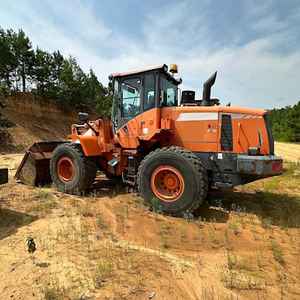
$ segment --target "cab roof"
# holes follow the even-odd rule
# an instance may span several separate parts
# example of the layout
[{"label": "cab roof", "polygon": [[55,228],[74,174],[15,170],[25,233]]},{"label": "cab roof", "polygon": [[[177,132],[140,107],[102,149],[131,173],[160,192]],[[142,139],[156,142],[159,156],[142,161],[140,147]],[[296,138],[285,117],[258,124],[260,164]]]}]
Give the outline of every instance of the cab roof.
[{"label": "cab roof", "polygon": [[178,79],[172,76],[173,75],[168,72],[168,66],[165,64],[161,64],[163,65],[152,66],[142,69],[135,70],[126,72],[122,72],[112,73],[109,77],[109,79],[115,78],[119,78],[128,76],[133,75],[138,75],[146,72],[155,71],[159,71],[166,75],[168,79],[173,81],[177,85],[181,83],[181,79]]}]

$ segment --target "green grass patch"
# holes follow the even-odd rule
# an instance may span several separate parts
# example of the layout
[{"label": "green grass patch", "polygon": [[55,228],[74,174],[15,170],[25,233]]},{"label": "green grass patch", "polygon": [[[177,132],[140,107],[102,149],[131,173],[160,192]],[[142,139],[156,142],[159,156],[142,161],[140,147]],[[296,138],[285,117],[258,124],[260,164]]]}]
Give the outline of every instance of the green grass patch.
[{"label": "green grass patch", "polygon": [[94,283],[96,288],[98,288],[102,287],[107,280],[109,278],[113,275],[114,267],[112,260],[108,259],[102,259],[97,263],[94,275]]},{"label": "green grass patch", "polygon": [[274,240],[272,240],[271,243],[271,247],[274,259],[280,264],[283,265],[285,264],[285,260],[284,257],[283,252],[279,244]]}]

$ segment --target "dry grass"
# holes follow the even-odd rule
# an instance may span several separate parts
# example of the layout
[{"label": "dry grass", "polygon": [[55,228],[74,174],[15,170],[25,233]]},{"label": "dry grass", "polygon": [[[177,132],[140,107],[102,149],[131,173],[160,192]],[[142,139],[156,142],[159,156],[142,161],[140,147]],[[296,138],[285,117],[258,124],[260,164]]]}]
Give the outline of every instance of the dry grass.
[{"label": "dry grass", "polygon": [[228,251],[226,255],[227,259],[226,265],[223,268],[221,274],[221,279],[224,284],[227,288],[241,290],[260,290],[265,289],[265,274],[257,264],[256,258],[251,256],[245,257],[241,257]]},{"label": "dry grass", "polygon": [[300,144],[293,143],[289,143],[275,142],[275,150],[276,154],[284,158],[285,161],[296,162],[300,162]]},{"label": "dry grass", "polygon": [[273,254],[274,258],[279,264],[283,265],[285,264],[284,255],[282,249],[278,243],[274,240],[271,240],[271,247]]},{"label": "dry grass", "polygon": [[98,288],[102,287],[107,280],[113,275],[114,268],[114,264],[113,259],[100,259],[102,260],[98,261],[96,266],[93,280],[94,280],[95,287]]},{"label": "dry grass", "polygon": [[47,214],[51,213],[51,211],[57,207],[58,207],[58,204],[56,198],[53,194],[54,193],[50,189],[38,188],[34,194],[34,201],[26,208],[26,212],[31,213],[43,215],[47,215]]}]

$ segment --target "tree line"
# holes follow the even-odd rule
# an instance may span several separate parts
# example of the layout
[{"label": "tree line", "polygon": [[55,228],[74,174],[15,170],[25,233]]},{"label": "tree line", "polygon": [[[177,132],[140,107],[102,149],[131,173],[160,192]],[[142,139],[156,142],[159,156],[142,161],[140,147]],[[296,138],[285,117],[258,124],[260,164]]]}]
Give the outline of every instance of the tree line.
[{"label": "tree line", "polygon": [[[82,70],[74,57],[64,57],[58,50],[50,53],[39,48],[34,49],[30,40],[23,30],[15,31],[11,29],[5,30],[0,27],[0,104],[1,102],[1,96],[11,94],[17,92],[31,92],[36,95],[44,98],[48,98],[66,107],[77,108],[79,109],[89,107],[96,111],[101,116],[110,116],[111,104],[112,100],[108,88],[103,86],[99,81],[91,68],[87,74]],[[281,141],[300,142],[300,100],[298,104],[279,109],[272,109],[270,112],[270,117],[275,140]]]},{"label": "tree line", "polygon": [[288,106],[284,108],[276,109],[272,109],[270,112],[270,117],[274,138],[274,139],[278,141],[289,142],[300,142],[300,101],[293,106]]},{"label": "tree line", "polygon": [[109,90],[100,83],[92,68],[87,74],[82,70],[74,57],[64,57],[58,50],[50,53],[39,48],[34,49],[30,40],[23,30],[15,31],[11,29],[5,30],[0,27],[0,94],[6,95],[18,92],[31,92],[36,95],[44,98],[48,98],[66,107],[78,108],[87,107],[95,108],[99,115],[106,116],[110,115],[111,101],[111,96],[109,96]]}]

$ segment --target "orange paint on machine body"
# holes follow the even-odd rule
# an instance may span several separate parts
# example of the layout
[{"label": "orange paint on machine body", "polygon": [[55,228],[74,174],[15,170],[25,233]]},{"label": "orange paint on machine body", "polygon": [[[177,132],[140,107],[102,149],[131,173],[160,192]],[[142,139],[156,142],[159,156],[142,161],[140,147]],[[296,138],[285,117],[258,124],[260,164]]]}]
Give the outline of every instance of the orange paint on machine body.
[{"label": "orange paint on machine body", "polygon": [[[162,118],[171,119],[173,135],[170,143],[192,150],[194,152],[228,152],[222,149],[221,144],[222,115],[230,116],[232,121],[232,134],[237,137],[233,142],[233,146],[230,152],[239,153],[247,153],[249,147],[254,147],[261,146],[261,154],[269,154],[268,136],[265,124],[264,117],[267,111],[261,110],[253,110],[236,107],[227,107],[218,106],[214,107],[192,107],[192,109],[188,107],[179,107],[175,109],[162,109]],[[261,135],[261,141],[258,140]]]},{"label": "orange paint on machine body", "polygon": [[233,127],[233,135],[238,137],[233,142],[233,148],[231,152],[240,153],[247,153],[249,147],[256,147],[261,143],[260,147],[263,154],[269,154],[268,134],[266,129],[264,117],[267,111],[254,109],[247,109],[236,107],[228,107],[216,106],[214,107],[195,107],[155,108],[141,114],[122,127],[117,133],[118,140],[123,148],[135,149],[139,147],[142,141],[144,142],[148,141],[152,143],[157,140],[163,145],[167,145],[171,144],[183,147],[195,152],[223,152],[220,145],[221,131],[221,119],[222,115],[227,115],[231,116]]},{"label": "orange paint on machine body", "polygon": [[[181,147],[197,153],[224,153],[247,154],[249,148],[260,148],[260,155],[269,155],[271,152],[265,118],[267,113],[265,110],[253,109],[247,109],[239,107],[225,107],[221,106],[203,107],[178,106],[174,107],[154,108],[140,114],[136,117],[129,121],[117,130],[114,136],[106,131],[99,129],[99,123],[95,122],[93,125],[96,129],[98,135],[89,128],[84,134],[76,134],[76,130],[73,129],[72,141],[76,143],[80,143],[86,156],[102,156],[108,161],[114,157],[118,159],[120,163],[114,171],[115,175],[121,175],[127,167],[128,150],[133,150],[129,155],[138,156],[138,150],[142,147],[149,149],[154,145],[161,147],[172,145]],[[230,150],[222,148],[222,116],[230,117],[232,125],[232,145]],[[111,169],[104,163],[103,167]]]},{"label": "orange paint on machine body", "polygon": [[[83,135],[72,134],[72,138],[73,142],[80,142],[86,156],[95,156],[116,150],[119,144],[122,149],[138,149],[142,143],[150,143],[159,142],[162,146],[171,144],[183,147],[195,152],[229,152],[222,149],[220,142],[222,125],[221,121],[222,115],[230,116],[232,120],[232,127],[233,135],[237,137],[233,142],[233,147],[230,152],[243,154],[247,153],[249,147],[255,147],[260,146],[261,154],[269,154],[270,150],[267,131],[264,117],[267,112],[263,110],[216,106],[217,107],[192,107],[158,108],[152,109],[141,114],[126,124],[117,131],[114,141],[107,139],[104,132],[99,130],[98,136],[90,129]],[[110,142],[104,143],[105,139]]]}]

